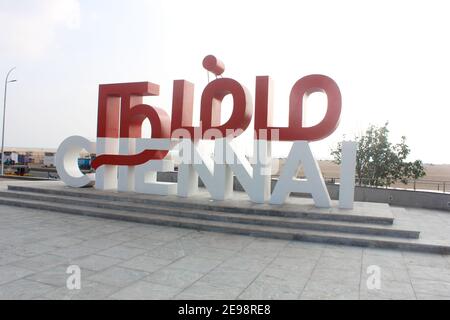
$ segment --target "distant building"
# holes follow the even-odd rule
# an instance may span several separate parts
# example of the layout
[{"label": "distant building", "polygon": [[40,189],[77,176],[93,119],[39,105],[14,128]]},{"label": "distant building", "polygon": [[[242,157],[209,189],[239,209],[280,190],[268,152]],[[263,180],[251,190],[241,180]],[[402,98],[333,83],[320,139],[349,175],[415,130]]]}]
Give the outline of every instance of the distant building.
[{"label": "distant building", "polygon": [[[15,162],[15,164],[20,164],[29,165],[32,167],[55,167],[55,159],[56,149],[48,148],[14,148],[6,147],[5,150],[5,159],[8,161],[12,153],[12,158]],[[90,154],[83,150],[80,154],[80,159],[90,158],[84,161],[88,161],[90,166],[90,159],[95,158],[95,154]],[[82,164],[85,165],[85,163]]]},{"label": "distant building", "polygon": [[53,152],[45,152],[44,155],[43,161],[43,165],[46,167],[54,167],[55,165],[55,153]]},{"label": "distant building", "polygon": [[39,165],[43,165],[44,163],[45,154],[48,153],[53,153],[53,154],[57,151],[54,149],[49,149],[51,148],[46,149],[42,148],[6,148],[6,152],[10,152],[18,154],[18,163],[24,164]]},{"label": "distant building", "polygon": [[[19,154],[15,152],[9,151],[5,151],[4,154],[5,157],[4,160],[2,158],[3,163],[18,163],[19,158]],[[1,158],[1,154],[0,156]]]}]

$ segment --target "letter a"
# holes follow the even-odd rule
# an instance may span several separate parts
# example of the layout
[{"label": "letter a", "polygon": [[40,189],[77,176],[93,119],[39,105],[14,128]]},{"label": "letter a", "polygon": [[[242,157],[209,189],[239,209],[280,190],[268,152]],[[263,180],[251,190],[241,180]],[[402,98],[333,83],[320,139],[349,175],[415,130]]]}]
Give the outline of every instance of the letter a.
[{"label": "letter a", "polygon": [[[331,207],[331,201],[324,181],[317,163],[314,159],[308,144],[306,141],[295,141],[289,154],[288,158],[273,192],[270,203],[275,204],[283,204],[291,193],[292,192],[310,193],[312,196],[317,207],[327,208]],[[298,179],[296,176],[300,163],[303,164],[305,175],[307,179]]]}]

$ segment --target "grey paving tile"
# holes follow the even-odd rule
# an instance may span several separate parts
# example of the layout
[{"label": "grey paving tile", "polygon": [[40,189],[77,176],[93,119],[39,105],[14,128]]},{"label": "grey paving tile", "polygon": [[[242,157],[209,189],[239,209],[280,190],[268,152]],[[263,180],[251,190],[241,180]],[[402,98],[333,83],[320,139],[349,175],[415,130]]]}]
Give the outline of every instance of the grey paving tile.
[{"label": "grey paving tile", "polygon": [[170,264],[173,261],[169,260],[161,259],[153,257],[145,256],[141,255],[133,258],[120,264],[122,267],[134,269],[148,272],[152,272],[156,271],[161,268]]},{"label": "grey paving tile", "polygon": [[99,271],[107,268],[117,264],[123,262],[123,260],[100,255],[91,255],[81,258],[76,258],[72,260],[71,264],[78,265],[82,270],[86,269],[94,271]]},{"label": "grey paving tile", "polygon": [[416,293],[417,300],[450,300],[450,296],[442,296],[419,293]]},{"label": "grey paving tile", "polygon": [[435,267],[440,267],[445,268],[449,267],[449,266],[448,262],[444,256],[436,254],[421,253],[411,252],[403,252],[403,254],[404,260],[407,265],[415,265]]},{"label": "grey paving tile", "polygon": [[237,269],[218,267],[210,272],[204,276],[200,281],[220,286],[221,285],[225,285],[240,288],[245,288],[256,278],[258,274],[252,271],[241,270]]},{"label": "grey paving tile", "polygon": [[448,268],[431,267],[416,265],[409,265],[408,270],[410,277],[416,279],[421,279],[439,281],[446,282],[450,283],[450,269]]},{"label": "grey paving tile", "polygon": [[120,267],[114,266],[100,272],[94,274],[88,277],[90,280],[117,287],[124,287],[130,285],[130,284],[139,280],[149,275],[149,273],[147,272],[131,269]]},{"label": "grey paving tile", "polygon": [[305,250],[312,251],[317,251],[322,252],[328,246],[322,243],[308,242],[307,242],[292,240],[291,239],[285,247],[286,248],[292,248]]},{"label": "grey paving tile", "polygon": [[269,249],[266,250],[262,249],[254,249],[246,247],[237,253],[237,256],[245,257],[249,258],[262,260],[265,261],[270,261],[277,257],[279,253],[278,249],[273,250]]},{"label": "grey paving tile", "polygon": [[25,279],[21,279],[2,285],[0,288],[0,300],[27,300],[39,297],[54,289],[55,287],[42,283],[30,280]]},{"label": "grey paving tile", "polygon": [[375,248],[364,248],[363,251],[363,257],[366,256],[376,256],[389,257],[398,258],[402,259],[403,257],[402,251],[389,249]]},{"label": "grey paving tile", "polygon": [[323,258],[324,257],[330,257],[344,259],[350,259],[361,260],[363,255],[363,248],[356,247],[344,246],[328,245],[324,250],[322,253]]},{"label": "grey paving tile", "polygon": [[275,268],[270,268],[268,267],[261,272],[258,276],[255,281],[259,281],[271,283],[276,284],[289,285],[290,287],[303,288],[305,284],[308,280],[311,274],[309,273],[300,273],[296,271],[291,271],[283,269]]},{"label": "grey paving tile", "polygon": [[247,246],[238,252],[240,255],[247,256],[252,258],[263,259],[271,259],[276,257],[280,252],[280,251],[284,249],[288,243],[288,241],[281,240],[261,239],[256,239]]},{"label": "grey paving tile", "polygon": [[33,273],[33,271],[19,267],[11,265],[6,265],[4,266],[0,266],[0,285],[9,282],[22,278]]},{"label": "grey paving tile", "polygon": [[[450,255],[446,255],[445,258],[447,261],[447,263],[450,269]],[[450,221],[449,222],[450,224]]]},{"label": "grey paving tile", "polygon": [[123,242],[122,245],[131,247],[142,248],[140,249],[150,250],[166,243],[166,242],[155,239],[147,238],[139,238],[129,241]]},{"label": "grey paving tile", "polygon": [[[380,267],[380,273],[381,281],[388,281],[403,282],[410,283],[411,281],[408,271],[408,269],[404,268],[403,268]],[[361,274],[361,281],[365,281],[369,278],[372,273],[372,271],[371,270],[367,268],[363,268]]]},{"label": "grey paving tile", "polygon": [[275,250],[279,251],[286,247],[290,241],[288,240],[283,240],[264,238],[255,238],[247,247],[246,245],[246,249],[252,249],[256,250],[260,249],[267,250]]},{"label": "grey paving tile", "polygon": [[182,237],[192,232],[192,230],[179,228],[171,228],[167,227],[167,228],[146,234],[145,233],[144,238],[148,238],[157,240],[158,241],[166,242],[181,238]]},{"label": "grey paving tile", "polygon": [[318,261],[316,265],[316,268],[334,269],[342,269],[346,270],[348,269],[356,271],[361,270],[361,261],[353,259],[348,259],[329,257],[321,257]]},{"label": "grey paving tile", "polygon": [[13,265],[23,268],[35,271],[40,271],[48,269],[59,264],[64,263],[67,259],[63,257],[55,255],[49,254],[44,254],[24,259],[13,263]]},{"label": "grey paving tile", "polygon": [[[16,238],[18,238],[32,234],[32,232],[28,229],[22,227],[17,226],[14,228],[7,228],[3,225],[1,236],[2,239],[8,239],[11,241],[15,241]],[[15,226],[15,224],[12,225]]]},{"label": "grey paving tile", "polygon": [[360,294],[360,299],[367,300],[415,300],[416,298],[413,288],[411,284],[406,282],[386,281],[382,280],[380,289],[368,289],[366,281],[361,281]]},{"label": "grey paving tile", "polygon": [[83,240],[75,238],[64,236],[60,236],[56,237],[52,237],[48,239],[41,241],[40,240],[40,244],[46,245],[48,246],[55,247],[59,248],[72,246],[78,244],[80,244]]},{"label": "grey paving tile", "polygon": [[27,244],[23,244],[18,246],[14,246],[13,253],[20,256],[29,257],[50,252],[55,249],[54,248],[54,247],[49,246],[38,243],[31,243]]},{"label": "grey paving tile", "polygon": [[140,281],[120,290],[116,293],[111,296],[112,299],[135,300],[151,300],[170,299],[174,297],[181,289],[148,282],[146,281]]},{"label": "grey paving tile", "polygon": [[25,259],[25,257],[17,255],[12,253],[6,252],[0,250],[0,266],[3,265],[9,264],[20,260]]},{"label": "grey paving tile", "polygon": [[345,283],[353,285],[359,285],[361,278],[361,273],[359,270],[345,269],[339,269],[315,268],[311,275],[310,281],[317,282],[326,282]]},{"label": "grey paving tile", "polygon": [[240,294],[239,299],[248,300],[276,300],[281,299],[288,300],[297,299],[297,298],[303,289],[296,286],[293,287],[288,284],[270,283],[271,282],[259,281],[258,280],[253,282]]},{"label": "grey paving tile", "polygon": [[136,238],[141,238],[146,236],[150,234],[151,233],[159,231],[164,229],[164,227],[155,225],[145,224],[140,224],[136,223],[135,225],[125,229],[118,231],[120,233],[126,235],[130,235]]},{"label": "grey paving tile", "polygon": [[228,259],[220,265],[222,266],[220,267],[227,268],[231,268],[241,270],[250,271],[255,273],[259,273],[260,272],[266,267],[269,265],[269,261],[258,260],[258,259],[247,258],[243,256],[236,256]]},{"label": "grey paving tile", "polygon": [[342,282],[338,282],[325,280],[310,280],[306,285],[299,298],[303,300],[342,300],[340,299],[349,300],[355,300],[359,299],[359,284],[355,284]]},{"label": "grey paving tile", "polygon": [[171,267],[189,270],[199,272],[208,272],[217,266],[222,262],[221,260],[211,259],[193,256],[186,256],[174,262]]},{"label": "grey paving tile", "polygon": [[175,299],[184,300],[224,300],[235,299],[239,296],[243,289],[234,287],[214,284],[206,282],[198,281],[196,283],[182,291],[182,292],[175,296]]},{"label": "grey paving tile", "polygon": [[129,259],[147,252],[145,249],[138,248],[120,245],[101,251],[98,252],[99,256],[100,255],[108,256],[113,258],[124,259]]},{"label": "grey paving tile", "polygon": [[[52,231],[50,230],[43,230],[46,232],[38,232],[32,231],[25,235],[19,237],[15,237],[13,240],[14,243],[19,246],[28,245],[26,246],[33,244],[31,245],[37,246],[42,241],[46,239],[51,236]],[[59,235],[62,232],[52,232]]]},{"label": "grey paving tile", "polygon": [[104,232],[102,228],[100,227],[93,228],[79,227],[70,227],[71,231],[66,234],[68,236],[76,238],[83,240],[89,240],[95,238],[97,238],[108,233],[109,232]]},{"label": "grey paving tile", "polygon": [[323,247],[319,249],[317,247],[313,248],[304,247],[298,246],[289,246],[289,245],[284,248],[280,250],[279,255],[281,257],[303,258],[314,260],[312,259],[319,259],[321,256],[324,249],[324,247]]},{"label": "grey paving tile", "polygon": [[169,244],[157,247],[148,251],[145,255],[163,259],[174,260],[181,258],[189,254],[193,250],[186,250],[182,245],[174,244],[171,243]]},{"label": "grey paving tile", "polygon": [[51,251],[52,254],[57,255],[71,259],[79,258],[85,256],[91,255],[101,250],[95,248],[87,247],[79,245],[75,245],[69,247],[61,248]]},{"label": "grey paving tile", "polygon": [[106,299],[113,293],[117,292],[118,288],[100,283],[92,281],[86,280],[82,280],[80,289],[76,289],[70,290],[65,287],[63,287],[47,292],[44,297],[51,300],[101,300]]},{"label": "grey paving tile", "polygon": [[98,237],[96,238],[92,238],[81,243],[82,246],[90,247],[104,250],[120,244],[124,242],[123,240],[108,238],[110,237]]},{"label": "grey paving tile", "polygon": [[143,280],[154,283],[173,287],[180,288],[185,288],[191,285],[205,275],[204,273],[170,267],[168,267],[152,273]]},{"label": "grey paving tile", "polygon": [[151,249],[150,251],[154,251],[166,249],[171,252],[171,254],[189,255],[193,253],[200,248],[207,246],[207,242],[205,237],[203,235],[200,239],[196,238],[193,238],[189,235],[182,238],[167,243],[163,245],[156,248]]},{"label": "grey paving tile", "polygon": [[411,281],[415,292],[418,294],[436,295],[441,296],[450,297],[450,283],[448,282],[435,281],[431,280],[420,279],[416,279],[412,278]]},{"label": "grey paving tile", "polygon": [[318,261],[315,259],[303,258],[283,257],[276,257],[269,265],[270,268],[276,268],[299,272],[305,274],[305,273],[310,274],[316,265]]},{"label": "grey paving tile", "polygon": [[389,255],[364,255],[362,265],[363,269],[367,269],[368,266],[375,265],[380,267],[381,268],[401,268],[406,269],[406,263],[402,257],[393,256]]},{"label": "grey paving tile", "polygon": [[[59,265],[43,271],[32,274],[26,277],[26,279],[35,281],[50,285],[57,287],[61,287],[66,286],[67,280],[70,274],[66,273],[68,265]],[[94,272],[88,270],[82,269],[80,276],[81,276],[81,282]]]},{"label": "grey paving tile", "polygon": [[235,251],[226,249],[215,248],[213,247],[202,246],[197,248],[196,248],[189,253],[198,257],[199,257],[211,259],[222,260],[229,258],[235,254]]},{"label": "grey paving tile", "polygon": [[[218,234],[204,233],[198,245],[222,249],[237,251],[242,249],[249,245],[254,239],[254,238],[247,236],[234,235]],[[181,238],[178,240],[185,240],[185,238]],[[190,234],[188,235],[194,235]]]},{"label": "grey paving tile", "polygon": [[[97,226],[91,228],[95,231],[100,235],[106,235],[110,234],[124,230],[125,230],[130,227],[121,221],[107,220],[99,218],[98,218],[97,222]],[[95,223],[92,222],[87,225],[91,226]]]},{"label": "grey paving tile", "polygon": [[[122,230],[104,235],[102,237],[118,243],[121,243],[134,240],[143,237],[126,231],[129,229],[125,229],[123,230]],[[87,240],[91,240],[94,238],[91,238]]]}]

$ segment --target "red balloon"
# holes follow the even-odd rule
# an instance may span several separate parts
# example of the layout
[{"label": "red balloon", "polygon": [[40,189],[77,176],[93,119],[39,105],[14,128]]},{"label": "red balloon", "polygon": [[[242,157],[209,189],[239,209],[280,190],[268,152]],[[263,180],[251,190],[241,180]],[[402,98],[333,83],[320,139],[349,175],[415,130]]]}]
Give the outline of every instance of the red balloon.
[{"label": "red balloon", "polygon": [[203,67],[210,72],[216,75],[217,76],[222,74],[225,70],[225,66],[223,62],[219,60],[214,56],[213,55],[209,55],[204,58],[203,63]]}]

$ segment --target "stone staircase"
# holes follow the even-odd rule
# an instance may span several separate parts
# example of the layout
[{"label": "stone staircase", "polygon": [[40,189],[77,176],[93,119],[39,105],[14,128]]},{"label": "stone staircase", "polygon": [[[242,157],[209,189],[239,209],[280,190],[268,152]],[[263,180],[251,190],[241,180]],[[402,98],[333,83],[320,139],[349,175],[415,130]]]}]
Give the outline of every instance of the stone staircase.
[{"label": "stone staircase", "polygon": [[446,254],[450,253],[450,246],[420,240],[420,231],[400,228],[395,225],[393,216],[389,206],[385,204],[363,203],[355,203],[355,210],[319,209],[313,206],[310,199],[298,198],[290,198],[289,202],[282,206],[273,206],[266,204],[255,204],[248,201],[243,193],[235,193],[233,200],[221,201],[212,201],[205,191],[194,197],[188,198],[181,198],[174,196],[156,196],[131,193],[120,193],[108,191],[101,191],[91,188],[76,189],[65,187],[39,187],[19,185],[9,185],[7,190],[0,191],[0,205],[7,205],[126,221],[195,229],[271,238],[296,240],[335,244],[440,253]]}]

